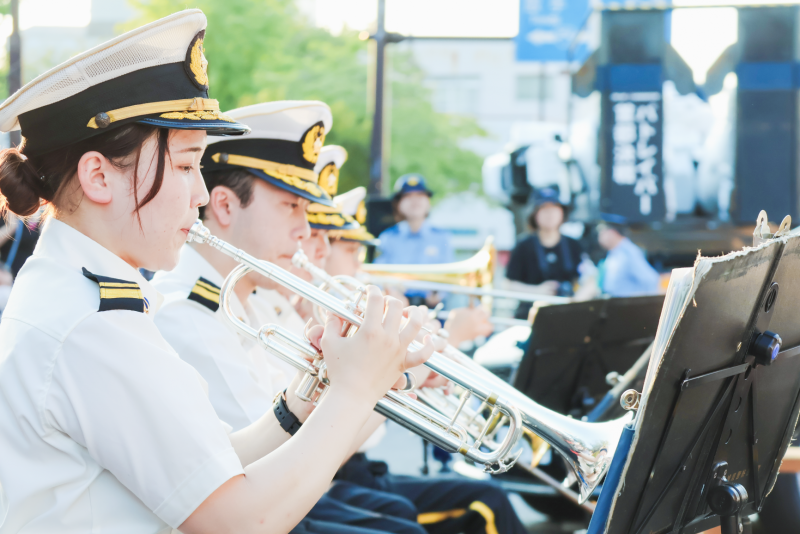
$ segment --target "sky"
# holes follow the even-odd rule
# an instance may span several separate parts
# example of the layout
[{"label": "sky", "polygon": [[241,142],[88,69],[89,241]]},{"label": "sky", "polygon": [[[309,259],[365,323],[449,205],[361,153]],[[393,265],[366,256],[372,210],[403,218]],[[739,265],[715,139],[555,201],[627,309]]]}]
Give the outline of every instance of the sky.
[{"label": "sky", "polygon": [[[387,29],[409,35],[472,36],[499,36],[510,37],[516,35],[519,22],[519,0],[386,0]],[[737,11],[732,8],[693,8],[673,10],[671,43],[693,70],[698,83],[704,83],[707,70],[725,49],[737,40]],[[357,30],[368,29],[377,16],[377,0],[308,0],[307,5],[315,5],[314,14],[318,25],[338,34],[344,26]],[[745,2],[745,0],[673,0],[673,5],[728,5]],[[747,0],[747,4],[760,3],[775,3],[774,0]]]},{"label": "sky", "polygon": [[[510,37],[516,35],[519,20],[517,0],[386,0],[387,30],[409,35],[426,36],[447,36]],[[692,8],[674,10],[672,22],[672,44],[695,72],[696,81],[703,83],[707,69],[725,48],[736,41],[737,13],[733,8]],[[301,0],[301,4],[315,19],[318,25],[338,34],[345,27],[357,30],[369,29],[377,16],[377,0]],[[34,26],[84,26],[89,23],[91,0],[20,0],[20,24],[22,29]],[[745,0],[673,0],[674,5],[728,5],[745,2]],[[0,28],[0,34],[8,34],[10,27],[7,19]],[[775,3],[767,0],[747,0],[747,4],[760,3]]]},{"label": "sky", "polygon": [[[425,36],[463,36],[494,37],[499,36],[510,37],[516,35],[519,21],[519,0],[386,0],[386,19],[387,30],[408,35]],[[352,29],[361,30],[368,28],[377,18],[377,0],[315,0],[315,16],[318,25],[337,33],[345,26]]]},{"label": "sky", "polygon": [[90,21],[91,0],[20,0],[20,26],[22,30],[34,26],[87,26]]}]

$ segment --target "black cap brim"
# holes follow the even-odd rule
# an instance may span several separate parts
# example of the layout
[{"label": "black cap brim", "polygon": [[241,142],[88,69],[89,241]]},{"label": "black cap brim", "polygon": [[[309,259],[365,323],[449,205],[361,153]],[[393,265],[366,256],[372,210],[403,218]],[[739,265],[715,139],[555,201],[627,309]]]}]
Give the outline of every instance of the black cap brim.
[{"label": "black cap brim", "polygon": [[250,132],[250,128],[242,123],[220,120],[205,120],[175,119],[168,119],[160,117],[149,117],[137,120],[136,122],[153,126],[164,128],[184,130],[205,130],[209,135],[218,136],[240,136]]}]

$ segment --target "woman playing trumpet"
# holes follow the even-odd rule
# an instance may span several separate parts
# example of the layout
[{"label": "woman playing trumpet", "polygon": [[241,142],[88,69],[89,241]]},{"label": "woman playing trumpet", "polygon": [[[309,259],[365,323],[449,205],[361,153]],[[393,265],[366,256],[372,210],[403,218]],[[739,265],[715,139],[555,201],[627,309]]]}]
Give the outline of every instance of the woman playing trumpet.
[{"label": "woman playing trumpet", "polygon": [[[292,446],[281,446],[289,439],[271,412],[241,431],[228,434],[214,412],[196,372],[178,358],[151,321],[160,299],[137,269],[172,269],[199,208],[209,200],[198,166],[209,134],[242,134],[246,128],[219,113],[217,102],[208,98],[208,81],[202,49],[206,18],[199,10],[188,10],[134,30],[66,62],[28,84],[0,107],[0,126],[6,131],[20,127],[26,140],[22,148],[5,150],[0,157],[0,191],[5,209],[21,217],[33,215],[44,201],[50,213],[35,252],[20,272],[0,326],[0,447],[5,455],[0,467],[4,521],[0,532],[164,532],[176,527],[183,532],[290,532],[323,493],[375,405],[407,367],[420,364],[431,354],[432,345],[411,355],[406,350],[422,324],[424,313],[381,296],[376,288],[369,288],[364,325],[352,338],[340,338],[337,318],[311,336],[323,348],[332,382],[329,393],[292,440]],[[401,331],[402,316],[410,317]]]}]

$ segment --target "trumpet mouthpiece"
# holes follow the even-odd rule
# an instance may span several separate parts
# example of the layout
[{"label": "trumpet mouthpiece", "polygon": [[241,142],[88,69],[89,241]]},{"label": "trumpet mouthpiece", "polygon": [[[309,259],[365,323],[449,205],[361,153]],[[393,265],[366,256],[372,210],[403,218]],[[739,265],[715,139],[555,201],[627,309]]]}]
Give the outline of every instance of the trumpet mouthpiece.
[{"label": "trumpet mouthpiece", "polygon": [[308,263],[308,258],[302,249],[298,249],[295,253],[292,258],[292,263],[296,268],[304,269]]},{"label": "trumpet mouthpiece", "polygon": [[201,243],[205,243],[210,236],[211,235],[209,229],[204,226],[202,222],[198,219],[192,226],[189,231],[187,238],[188,243],[196,242]]}]

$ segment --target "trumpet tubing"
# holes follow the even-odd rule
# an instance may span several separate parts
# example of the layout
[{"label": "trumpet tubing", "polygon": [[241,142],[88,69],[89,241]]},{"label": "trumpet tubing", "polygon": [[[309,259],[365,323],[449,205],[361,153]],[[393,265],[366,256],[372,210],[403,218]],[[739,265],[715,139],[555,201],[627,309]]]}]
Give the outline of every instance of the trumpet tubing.
[{"label": "trumpet tubing", "polygon": [[[585,422],[573,419],[543,407],[498,377],[449,344],[441,354],[435,353],[429,362],[428,367],[449,379],[448,373],[454,373],[453,365],[468,373],[462,377],[473,381],[472,385],[479,384],[481,392],[492,391],[501,398],[509,400],[520,412],[523,427],[548,443],[568,463],[578,482],[580,503],[585,502],[608,470],[624,426],[633,416],[628,414],[614,421],[599,423]],[[293,260],[295,265],[306,269],[323,282],[321,288],[326,287],[345,295],[346,299],[354,300],[353,294],[360,295],[363,291],[352,278],[332,276],[308,262],[303,254],[296,254]],[[465,430],[472,435],[476,432],[471,425],[477,421],[481,421],[481,440],[489,432],[496,415],[495,411],[482,420],[469,415],[462,402],[458,406],[452,420],[457,421],[466,417]],[[444,402],[434,394],[426,396],[430,405],[438,410],[445,410]],[[483,443],[491,448],[492,439]],[[478,399],[484,400],[488,397],[477,394]]]},{"label": "trumpet tubing", "polygon": [[[207,244],[229,256],[240,264],[228,275],[220,291],[220,304],[228,320],[245,335],[258,341],[263,347],[306,374],[297,395],[311,400],[316,394],[322,395],[329,384],[325,362],[309,342],[273,325],[267,325],[256,330],[236,317],[230,306],[230,296],[237,282],[249,272],[254,271],[284,286],[313,303],[333,313],[350,325],[347,330],[349,335],[362,324],[359,305],[363,292],[358,292],[350,302],[345,302],[271,263],[257,259],[210,234],[209,230],[198,220],[191,228],[187,241]],[[400,392],[390,391],[376,404],[376,411],[450,452],[459,452],[473,462],[483,465],[487,472],[502,472],[510,468],[516,460],[511,451],[522,433],[522,418],[518,410],[485,384],[470,371],[435,352],[425,365],[457,384],[491,406],[493,417],[500,413],[509,419],[509,432],[497,449],[486,452],[481,447],[488,428],[481,432],[477,439],[470,442],[468,434],[457,422],[459,413],[449,418]],[[416,351],[423,347],[419,342],[413,342],[409,348]]]}]

